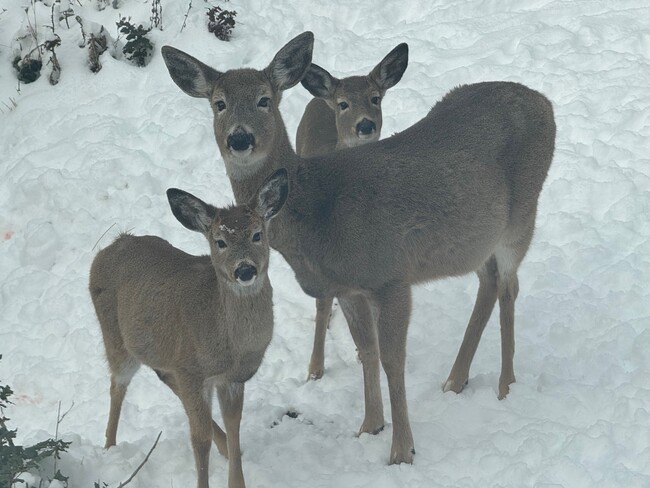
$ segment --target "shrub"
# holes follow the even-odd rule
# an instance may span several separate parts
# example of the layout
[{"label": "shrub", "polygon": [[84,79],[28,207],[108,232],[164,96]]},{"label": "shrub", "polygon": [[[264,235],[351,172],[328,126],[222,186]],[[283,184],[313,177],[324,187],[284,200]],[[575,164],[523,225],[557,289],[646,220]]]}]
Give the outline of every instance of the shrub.
[{"label": "shrub", "polygon": [[209,9],[206,14],[209,18],[208,27],[209,32],[213,33],[219,39],[223,41],[229,41],[233,30],[235,26],[235,22],[234,18],[237,14],[236,11],[225,10],[217,6],[216,6]]},{"label": "shrub", "polygon": [[[42,461],[52,456],[56,459],[60,459],[60,453],[66,452],[71,443],[55,439],[48,439],[32,446],[26,447],[13,444],[16,437],[17,429],[9,430],[6,424],[10,419],[4,416],[4,410],[12,403],[9,399],[13,392],[9,385],[0,385],[0,488],[10,488],[14,483],[23,481],[19,476],[29,472],[38,471]],[[60,481],[67,487],[67,479],[57,469],[53,478]]]},{"label": "shrub", "polygon": [[32,58],[29,54],[23,58],[19,56],[14,59],[13,65],[17,72],[17,76],[20,81],[24,83],[30,83],[36,81],[40,76],[42,66],[42,62],[40,58]]},{"label": "shrub", "polygon": [[151,56],[153,49],[153,45],[150,40],[146,37],[152,28],[147,29],[141,24],[137,27],[131,23],[129,18],[122,17],[117,23],[118,31],[126,36],[127,41],[122,50],[127,59],[133,62],[138,66],[142,67],[147,64]]}]

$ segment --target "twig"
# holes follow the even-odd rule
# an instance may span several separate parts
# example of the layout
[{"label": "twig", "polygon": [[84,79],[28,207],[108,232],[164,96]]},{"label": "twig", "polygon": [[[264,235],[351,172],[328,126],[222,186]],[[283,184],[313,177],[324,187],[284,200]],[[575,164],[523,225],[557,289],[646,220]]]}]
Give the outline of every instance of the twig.
[{"label": "twig", "polygon": [[[55,431],[55,436],[54,440],[58,442],[59,436],[59,426],[62,422],[66,416],[72,409],[74,406],[74,400],[71,404],[70,408],[65,412],[61,416],[61,401],[59,401],[58,404],[57,417],[57,421]],[[56,475],[57,472],[57,461],[59,457],[58,454],[58,450],[57,448],[54,458],[54,465],[53,470]]]},{"label": "twig", "polygon": [[[9,97],[9,101],[10,101],[12,105],[11,106],[6,103],[3,100],[2,105],[7,108],[9,112],[13,111],[16,107],[17,109],[17,104],[13,98],[11,97]],[[4,110],[3,111],[0,107],[0,112],[5,113]]]},{"label": "twig", "polygon": [[140,465],[136,469],[130,477],[124,482],[120,484],[117,488],[122,488],[132,481],[139,471],[144,465],[148,460],[151,454],[157,445],[160,437],[161,437],[162,431],[160,431],[153,445],[144,459]]},{"label": "twig", "polygon": [[53,3],[51,9],[51,20],[52,24],[51,29],[52,29],[52,33],[55,33],[54,21],[54,17],[55,3]]},{"label": "twig", "polygon": [[61,415],[60,416],[61,402],[59,401],[57,417],[57,423],[55,431],[55,440],[58,440],[58,436],[59,426],[67,415],[68,415],[73,408],[75,404],[73,400],[68,410],[66,411]]},{"label": "twig", "polygon": [[192,7],[192,0],[189,1],[188,9],[185,15],[184,20],[184,21],[180,30],[181,33],[186,26],[186,24],[189,14],[189,13]]}]

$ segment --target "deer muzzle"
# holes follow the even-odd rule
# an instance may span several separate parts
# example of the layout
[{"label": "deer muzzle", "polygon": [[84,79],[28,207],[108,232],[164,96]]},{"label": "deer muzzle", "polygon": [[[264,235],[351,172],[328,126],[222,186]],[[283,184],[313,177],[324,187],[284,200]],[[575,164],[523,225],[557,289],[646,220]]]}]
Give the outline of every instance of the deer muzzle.
[{"label": "deer muzzle", "polygon": [[240,285],[247,286],[251,285],[255,280],[257,276],[257,268],[253,265],[246,262],[241,262],[235,270],[234,274],[235,278]]},{"label": "deer muzzle", "polygon": [[356,126],[357,131],[357,135],[362,138],[366,138],[376,132],[376,125],[373,121],[366,118],[363,118]]},{"label": "deer muzzle", "polygon": [[254,135],[242,129],[237,129],[227,137],[227,144],[228,148],[232,151],[238,152],[245,151],[252,148],[255,144],[255,140]]}]

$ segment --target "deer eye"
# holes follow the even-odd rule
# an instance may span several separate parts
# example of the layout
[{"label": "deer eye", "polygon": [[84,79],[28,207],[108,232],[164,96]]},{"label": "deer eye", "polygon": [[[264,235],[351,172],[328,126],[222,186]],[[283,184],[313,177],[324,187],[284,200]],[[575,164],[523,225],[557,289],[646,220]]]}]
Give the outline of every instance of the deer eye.
[{"label": "deer eye", "polygon": [[267,108],[269,107],[270,99],[269,97],[261,97],[257,104],[258,107]]},{"label": "deer eye", "polygon": [[341,110],[345,110],[349,108],[349,104],[347,102],[343,101],[341,102],[339,102],[338,105]]},{"label": "deer eye", "polygon": [[257,242],[261,241],[262,235],[262,233],[261,232],[257,232],[253,234],[252,239],[253,242]]},{"label": "deer eye", "polygon": [[216,100],[215,106],[216,106],[218,111],[220,112],[226,109],[226,105],[224,101],[222,100],[218,100],[217,102]]},{"label": "deer eye", "polygon": [[371,98],[371,103],[375,105],[379,105],[380,101],[380,97],[379,96],[375,96]]},{"label": "deer eye", "polygon": [[227,247],[227,245],[225,241],[221,239],[218,239],[216,242],[218,247],[221,249],[223,249]]}]

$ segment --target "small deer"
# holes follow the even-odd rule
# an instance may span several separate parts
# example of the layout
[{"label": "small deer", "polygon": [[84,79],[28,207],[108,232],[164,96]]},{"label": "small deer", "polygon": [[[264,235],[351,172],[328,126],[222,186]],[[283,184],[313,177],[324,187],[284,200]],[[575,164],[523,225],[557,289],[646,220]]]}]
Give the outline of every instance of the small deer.
[{"label": "small deer", "polygon": [[[92,263],[89,288],[101,328],[111,375],[110,410],[106,434],[106,448],[115,445],[121,407],[130,381],[142,363],[150,366],[181,400],[189,419],[191,438],[197,470],[197,488],[208,488],[208,469],[210,445],[214,441],[220,453],[229,459],[228,488],[245,488],[241,459],[239,433],[244,393],[244,383],[256,373],[271,339],[273,326],[272,288],[267,275],[269,255],[268,223],[283,206],[288,194],[287,172],[281,169],[271,175],[247,204],[226,208],[215,208],[183,190],[169,189],[167,195],[173,214],[188,229],[202,233],[209,240],[210,256],[193,256],[181,251],[159,237],[122,234],[111,245],[99,252]],[[212,390],[215,386],[225,425],[226,433],[211,419]]]},{"label": "small deer", "polygon": [[406,340],[411,310],[411,285],[475,271],[479,279],[478,294],[459,353],[443,389],[460,393],[468,379],[469,369],[482,333],[497,300],[500,310],[502,364],[498,387],[498,398],[505,398],[514,379],[514,305],[519,289],[517,272],[533,237],[538,199],[554,154],[556,128],[551,102],[541,94],[521,84],[509,82],[485,82],[460,86],[450,91],[420,121],[400,133],[374,143],[304,159],[293,152],[278,106],[282,92],[300,82],[312,62],[313,34],[307,31],[285,45],[262,72],[251,68],[220,72],[179,50],[163,46],[162,53],[173,81],[189,95],[208,99],[214,111],[214,133],[237,201],[247,201],[264,178],[276,168],[287,168],[291,191],[284,211],[270,223],[271,245],[289,262],[302,289],[315,298],[337,297],[359,351],[364,375],[365,417],[358,433],[378,433],[384,425],[379,369],[380,361],[388,381],[393,426],[390,464],[411,463],[415,452],[408,414],[405,381]]},{"label": "small deer", "polygon": [[[383,120],[381,103],[387,90],[399,82],[408,64],[408,44],[402,43],[397,46],[376,66],[365,76],[354,76],[338,79],[313,62],[301,81],[302,85],[315,97],[308,104],[298,126],[296,137],[296,153],[302,157],[310,157],[327,153],[339,149],[357,146],[376,141],[380,138]],[[324,353],[326,334],[333,303],[333,296],[316,300],[316,315],[314,339],[308,374],[309,379],[320,379],[324,373]]]}]

